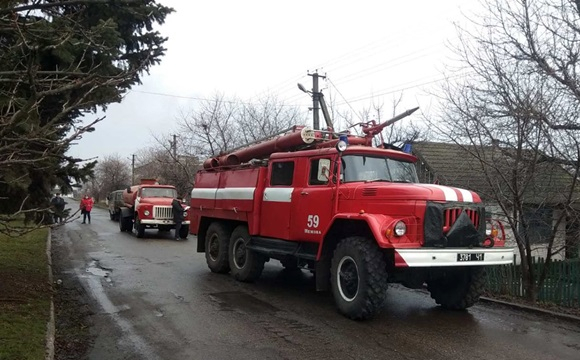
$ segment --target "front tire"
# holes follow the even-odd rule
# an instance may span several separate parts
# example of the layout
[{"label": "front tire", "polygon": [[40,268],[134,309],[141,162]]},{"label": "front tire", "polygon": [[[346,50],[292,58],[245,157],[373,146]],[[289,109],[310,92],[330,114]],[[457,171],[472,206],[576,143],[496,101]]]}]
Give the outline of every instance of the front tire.
[{"label": "front tire", "polygon": [[179,235],[181,239],[186,239],[189,234],[189,225],[182,225],[182,226],[179,231]]},{"label": "front tire", "polygon": [[135,226],[136,234],[137,238],[143,238],[145,233],[146,226],[143,224],[141,224],[141,222],[138,217],[135,221]]},{"label": "front tire", "polygon": [[213,222],[208,228],[205,239],[205,252],[207,265],[212,272],[219,273],[226,273],[230,270],[228,258],[229,238],[230,240],[231,231],[224,224],[217,222]]},{"label": "front tire", "polygon": [[472,306],[477,303],[484,289],[485,283],[485,271],[483,267],[471,267],[467,268],[458,268],[448,269],[439,277],[428,281],[427,284],[432,298],[443,308],[453,310],[464,310]]},{"label": "front tire", "polygon": [[331,266],[331,288],[339,312],[351,319],[358,320],[369,319],[382,310],[386,299],[387,281],[386,263],[383,255],[375,242],[364,237],[354,236],[342,240],[335,249]]},{"label": "front tire", "polygon": [[264,268],[264,264],[266,260],[264,256],[249,249],[247,247],[250,237],[246,226],[241,225],[241,226],[236,227],[231,236],[229,246],[229,261],[231,273],[236,280],[246,282],[252,282],[259,278]]}]

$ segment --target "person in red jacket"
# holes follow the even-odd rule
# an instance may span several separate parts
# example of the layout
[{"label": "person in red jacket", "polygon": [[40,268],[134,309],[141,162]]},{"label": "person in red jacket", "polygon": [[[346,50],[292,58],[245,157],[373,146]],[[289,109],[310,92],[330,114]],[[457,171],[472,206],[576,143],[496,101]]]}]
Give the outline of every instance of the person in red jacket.
[{"label": "person in red jacket", "polygon": [[91,222],[90,213],[92,209],[94,202],[92,198],[87,194],[86,193],[82,200],[81,198],[80,206],[81,212],[83,215],[83,219],[82,224],[85,224],[88,217],[88,223],[90,224]]}]

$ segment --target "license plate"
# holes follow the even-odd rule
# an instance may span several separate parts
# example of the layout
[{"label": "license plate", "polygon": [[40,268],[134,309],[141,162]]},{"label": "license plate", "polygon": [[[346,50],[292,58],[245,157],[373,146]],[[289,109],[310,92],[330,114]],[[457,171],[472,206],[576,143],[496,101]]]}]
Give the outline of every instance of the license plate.
[{"label": "license plate", "polygon": [[457,261],[459,262],[472,261],[484,261],[484,253],[458,253],[457,256]]}]

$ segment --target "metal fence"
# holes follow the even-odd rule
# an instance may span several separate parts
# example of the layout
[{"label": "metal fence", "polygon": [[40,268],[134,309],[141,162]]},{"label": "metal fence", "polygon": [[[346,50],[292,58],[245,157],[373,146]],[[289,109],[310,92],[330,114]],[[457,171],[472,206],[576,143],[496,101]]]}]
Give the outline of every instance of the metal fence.
[{"label": "metal fence", "polygon": [[[539,290],[537,300],[541,302],[546,302],[555,304],[566,307],[580,308],[580,259],[571,259],[573,260],[553,261],[550,265],[549,270],[543,285]],[[523,285],[521,265],[507,265],[488,267],[486,289],[491,293],[501,295],[521,297],[525,297],[525,289]],[[533,264],[535,273],[539,275],[544,265],[544,258],[534,258]]]}]

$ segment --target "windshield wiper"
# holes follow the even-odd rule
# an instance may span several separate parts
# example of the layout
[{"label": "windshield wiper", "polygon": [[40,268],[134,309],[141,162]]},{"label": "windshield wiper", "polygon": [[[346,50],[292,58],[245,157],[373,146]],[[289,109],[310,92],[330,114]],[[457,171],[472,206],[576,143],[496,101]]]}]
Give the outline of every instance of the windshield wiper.
[{"label": "windshield wiper", "polygon": [[363,181],[366,183],[375,182],[392,182],[391,180],[385,179],[371,179]]}]

